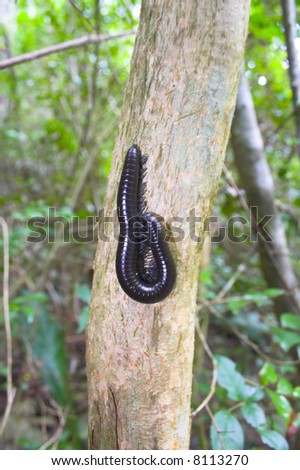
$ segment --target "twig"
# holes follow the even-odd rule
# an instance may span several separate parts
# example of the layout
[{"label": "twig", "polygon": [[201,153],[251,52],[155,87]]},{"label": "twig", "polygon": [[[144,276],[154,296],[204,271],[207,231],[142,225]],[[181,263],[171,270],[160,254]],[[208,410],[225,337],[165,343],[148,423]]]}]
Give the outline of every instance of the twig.
[{"label": "twig", "polygon": [[280,366],[294,365],[298,365],[300,364],[300,360],[290,360],[284,361],[271,357],[260,349],[260,348],[256,343],[251,340],[244,334],[239,331],[236,327],[232,325],[231,328],[232,332],[237,336],[246,344],[251,348],[261,357],[267,362],[271,362]]},{"label": "twig", "polygon": [[[97,86],[98,67],[100,46],[99,42],[96,42],[94,49],[94,56],[95,60],[93,61],[91,73],[87,70],[86,72],[87,80],[86,78],[88,93],[87,107],[85,115],[82,126],[81,135],[79,141],[79,145],[75,157],[72,159],[73,163],[69,169],[70,180],[72,180],[72,177],[75,171],[75,166],[80,155],[84,150],[88,150],[88,143],[93,144],[90,142],[89,136],[91,129],[91,124],[93,115],[95,111],[95,102]],[[95,11],[94,13],[96,26],[96,31],[97,35],[100,35],[99,14],[99,0],[96,0]],[[88,64],[86,61],[86,68],[88,68]]]},{"label": "twig", "polygon": [[81,19],[85,20],[94,31],[96,31],[96,29],[90,21],[85,15],[84,17],[84,13],[72,0],[68,0],[71,5],[77,12],[80,16]]},{"label": "twig", "polygon": [[55,409],[59,418],[59,423],[57,428],[53,435],[38,449],[40,450],[44,450],[48,448],[59,440],[64,430],[66,420],[62,411],[58,404],[52,399],[51,398],[51,403],[52,405]]},{"label": "twig", "polygon": [[7,371],[6,375],[7,379],[7,403],[0,427],[0,435],[1,437],[7,424],[17,389],[13,386],[12,371],[13,364],[12,349],[12,340],[10,320],[9,309],[9,235],[8,226],[5,220],[0,215],[0,225],[2,226],[3,238],[3,258],[4,262],[3,277],[3,306],[4,318],[6,341]]},{"label": "twig", "polygon": [[242,272],[246,269],[246,265],[244,263],[240,263],[233,274],[224,286],[219,292],[216,297],[216,300],[218,300],[222,299],[231,288]]},{"label": "twig", "polygon": [[235,410],[240,408],[245,405],[246,405],[246,402],[241,402],[239,403],[238,403],[229,408],[228,411],[231,412],[235,411]]},{"label": "twig", "polygon": [[289,114],[290,115],[285,116],[281,122],[275,129],[267,138],[265,143],[265,147],[266,147],[271,144],[275,141],[277,135],[287,123],[290,119],[294,117],[294,111]]},{"label": "twig", "polygon": [[268,355],[263,351],[262,351],[258,345],[251,340],[244,334],[240,332],[238,328],[237,328],[220,315],[218,311],[208,302],[204,299],[202,299],[202,307],[200,306],[198,313],[205,305],[211,313],[215,316],[231,331],[253,350],[261,357],[266,361],[282,366],[293,365],[300,365],[300,360],[294,360],[282,361],[272,357]]},{"label": "twig", "polygon": [[20,64],[39,59],[52,54],[84,46],[95,43],[100,43],[119,38],[127,37],[136,33],[136,30],[131,30],[112,35],[96,35],[94,34],[88,35],[58,44],[50,46],[28,53],[23,54],[0,61],[0,71]]},{"label": "twig", "polygon": [[210,400],[213,396],[215,392],[217,380],[217,363],[209,347],[204,334],[202,332],[200,327],[199,320],[197,320],[195,325],[197,333],[207,354],[211,360],[213,368],[213,372],[210,390],[208,394],[204,400],[202,402],[192,413],[192,418],[194,418],[203,408],[207,406]]},{"label": "twig", "polygon": [[255,387],[259,387],[261,385],[253,380],[246,378],[245,379],[245,383]]},{"label": "twig", "polygon": [[[69,200],[68,206],[73,211],[75,207],[86,180],[93,167],[95,161],[97,156],[95,153],[90,153],[87,157],[83,168],[78,176],[78,180],[73,192],[73,194]],[[63,230],[60,225],[60,227],[56,235],[56,239],[47,257],[44,262],[43,266],[43,270],[36,285],[37,290],[42,289],[46,281],[49,269],[56,257],[59,251],[64,244],[60,237],[62,234]],[[102,135],[104,141],[111,133],[115,124],[113,120],[110,124],[108,124]]]},{"label": "twig", "polygon": [[285,279],[280,267],[278,264],[276,259],[273,254],[272,250],[269,245],[267,240],[265,239],[257,222],[251,211],[251,210],[248,204],[239,187],[235,181],[231,173],[227,168],[225,164],[223,167],[223,171],[228,182],[235,190],[240,201],[241,205],[248,214],[254,228],[257,233],[261,235],[261,239],[263,243],[264,248],[270,259],[276,271],[281,282],[283,288],[286,292],[286,295],[290,296],[291,301],[295,306],[298,311],[299,309],[299,305],[298,301],[295,296],[295,294],[297,287],[297,283],[295,286],[291,287],[288,286]]},{"label": "twig", "polygon": [[225,444],[222,436],[222,432],[218,426],[216,421],[213,415],[213,414],[210,409],[209,405],[206,405],[206,410],[210,417],[212,421],[213,426],[214,426],[220,440],[221,444],[223,450],[226,450]]}]

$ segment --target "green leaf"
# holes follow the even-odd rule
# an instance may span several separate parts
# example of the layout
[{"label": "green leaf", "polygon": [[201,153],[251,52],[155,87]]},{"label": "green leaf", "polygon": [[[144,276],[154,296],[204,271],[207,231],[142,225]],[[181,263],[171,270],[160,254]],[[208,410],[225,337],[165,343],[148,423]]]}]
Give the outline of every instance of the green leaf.
[{"label": "green leaf", "polygon": [[265,414],[262,408],[255,403],[253,403],[242,406],[241,410],[244,418],[252,427],[257,428],[261,426],[266,424],[266,419]]},{"label": "green leaf", "polygon": [[265,297],[263,293],[261,292],[249,292],[244,296],[246,300],[253,301],[260,301],[265,299]]},{"label": "green leaf", "polygon": [[298,387],[295,387],[292,393],[292,396],[296,398],[300,398],[300,386],[296,386]]},{"label": "green leaf", "polygon": [[13,129],[7,129],[5,132],[5,134],[9,137],[13,139],[18,140],[22,142],[24,142],[26,141],[28,137],[27,136],[24,132]]},{"label": "green leaf", "polygon": [[81,301],[86,303],[89,304],[90,302],[91,295],[91,291],[89,287],[86,285],[85,284],[81,285],[78,284],[76,287],[76,295]]},{"label": "green leaf", "polygon": [[261,292],[253,292],[249,293],[249,292],[243,297],[249,301],[255,302],[258,305],[262,305],[269,302],[268,298]]},{"label": "green leaf", "polygon": [[275,407],[277,412],[282,419],[286,422],[288,422],[291,414],[292,408],[287,398],[282,395],[279,395],[275,392],[271,390],[267,390],[267,392],[271,399]]},{"label": "green leaf", "polygon": [[66,405],[69,393],[68,386],[68,362],[65,348],[64,335],[61,327],[58,322],[53,319],[47,312],[43,306],[38,315],[38,321],[35,335],[32,347],[33,357],[40,366],[40,371],[43,382],[48,386],[57,402],[62,406]]},{"label": "green leaf", "polygon": [[207,268],[202,270],[201,271],[199,275],[199,281],[207,286],[212,286],[213,284],[212,268]]},{"label": "green leaf", "polygon": [[288,450],[289,448],[288,444],[286,440],[282,435],[275,431],[267,429],[258,429],[258,431],[262,439],[262,442],[272,448],[278,450]]},{"label": "green leaf", "polygon": [[22,313],[27,319],[28,323],[32,323],[36,314],[40,307],[42,305],[46,303],[49,297],[42,291],[34,293],[24,291],[25,293],[13,299],[10,303],[10,308],[12,312]]},{"label": "green leaf", "polygon": [[293,391],[293,387],[291,383],[286,379],[283,376],[278,382],[276,391],[278,394],[287,395],[291,395]]},{"label": "green leaf", "polygon": [[259,374],[261,377],[261,381],[263,385],[266,385],[276,383],[276,382],[278,378],[274,365],[270,363],[265,363],[261,370],[260,370]]},{"label": "green leaf", "polygon": [[288,331],[278,327],[272,327],[272,330],[274,334],[274,338],[280,345],[282,349],[286,352],[288,352],[290,348],[296,345],[300,344],[300,335],[292,331]]},{"label": "green leaf", "polygon": [[215,422],[218,429],[221,433],[221,440],[219,434],[213,424],[211,424],[210,433],[212,444],[212,450],[242,450],[244,446],[244,437],[243,430],[239,422],[231,413],[226,410],[221,410],[214,415]]},{"label": "green leaf", "polygon": [[14,303],[17,304],[21,305],[25,302],[45,303],[48,299],[48,296],[42,291],[41,291],[33,293],[29,292],[19,296],[14,299]]},{"label": "green leaf", "polygon": [[280,320],[281,326],[284,328],[288,328],[294,330],[300,330],[300,318],[297,316],[293,314],[287,313],[281,315]]},{"label": "green leaf", "polygon": [[252,402],[261,400],[264,397],[264,393],[262,389],[258,387],[249,386],[248,384],[245,385],[244,394],[244,400],[251,403]]},{"label": "green leaf", "polygon": [[89,311],[89,307],[87,306],[85,306],[82,310],[79,317],[79,321],[77,331],[79,333],[83,333],[81,332],[85,331],[88,321]]},{"label": "green leaf", "polygon": [[268,297],[272,298],[277,297],[284,294],[286,292],[282,289],[276,288],[271,288],[263,291],[263,294]]},{"label": "green leaf", "polygon": [[247,300],[239,299],[233,299],[229,301],[228,300],[227,306],[228,304],[228,308],[233,312],[231,313],[235,314],[239,313],[240,310],[246,306],[248,302]]},{"label": "green leaf", "polygon": [[219,385],[227,390],[229,398],[236,401],[242,401],[245,397],[246,392],[245,389],[245,382],[244,378],[240,373],[236,371],[236,367],[235,363],[228,358],[224,356],[216,356],[216,360],[218,365],[217,374],[217,380]]}]

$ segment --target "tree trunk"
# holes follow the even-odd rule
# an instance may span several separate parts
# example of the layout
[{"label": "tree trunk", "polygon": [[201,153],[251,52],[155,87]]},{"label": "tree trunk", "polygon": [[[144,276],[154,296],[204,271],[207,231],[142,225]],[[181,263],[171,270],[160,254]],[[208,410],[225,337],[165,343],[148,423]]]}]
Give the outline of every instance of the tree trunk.
[{"label": "tree trunk", "polygon": [[239,88],[236,109],[232,125],[232,142],[235,163],[237,167],[242,186],[245,189],[249,206],[257,209],[256,213],[257,221],[268,215],[273,217],[266,227],[272,238],[269,242],[259,235],[258,239],[262,271],[269,287],[285,289],[287,294],[275,298],[275,309],[278,314],[285,312],[292,312],[299,313],[299,304],[297,299],[296,290],[297,283],[291,262],[283,225],[277,212],[274,200],[274,184],[270,169],[265,156],[263,142],[256,116],[255,109],[247,80],[243,74]]},{"label": "tree trunk", "polygon": [[296,47],[295,40],[297,36],[296,5],[294,0],[281,0],[283,15],[283,19],[287,49],[288,54],[290,82],[292,91],[296,126],[297,152],[300,157],[300,66],[298,56],[298,52]]},{"label": "tree trunk", "polygon": [[[2,40],[4,44],[3,45],[0,50],[0,61],[9,57],[10,55],[10,40],[12,35],[15,28],[16,20],[16,5],[14,0],[0,0],[0,24]],[[7,94],[2,93],[0,96],[0,120],[1,126],[3,119],[4,121],[9,113],[9,100]],[[14,81],[14,76],[12,71],[12,81]]]},{"label": "tree trunk", "polygon": [[220,176],[234,108],[246,35],[250,0],[205,1],[145,0],[142,4],[139,30],[137,35],[119,131],[113,158],[105,205],[106,215],[116,209],[116,195],[126,149],[136,142],[149,157],[147,167],[147,201],[149,210],[162,215],[167,220],[170,216],[183,217],[181,227],[186,235],[181,242],[171,244],[177,265],[177,280],[175,289],[164,301],[153,305],[140,304],[127,297],[120,288],[115,273],[116,242],[112,237],[112,224],[107,228],[106,236],[110,236],[110,243],[99,242],[96,258],[90,317],[87,335],[87,369],[89,388],[89,445],[91,449],[188,449],[190,429],[190,406],[196,297],[202,243],[195,243],[189,235],[189,210],[195,208],[196,215],[205,218],[209,216]]}]

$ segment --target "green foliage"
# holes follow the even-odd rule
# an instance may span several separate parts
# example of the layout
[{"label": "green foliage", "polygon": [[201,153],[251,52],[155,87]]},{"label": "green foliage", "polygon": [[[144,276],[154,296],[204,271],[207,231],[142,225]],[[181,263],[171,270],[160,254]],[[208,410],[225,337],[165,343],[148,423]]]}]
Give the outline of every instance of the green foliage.
[{"label": "green foliage", "polygon": [[278,342],[283,350],[287,352],[288,351],[294,346],[300,344],[300,335],[292,331],[288,331],[284,329],[277,327],[273,327],[272,329],[275,341]]},{"label": "green foliage", "polygon": [[258,387],[254,387],[247,385],[244,378],[240,373],[236,371],[236,366],[233,361],[226,357],[222,356],[216,356],[218,367],[218,381],[219,385],[227,390],[229,398],[235,401],[241,401],[250,402],[259,400],[263,397],[263,393]]},{"label": "green foliage", "polygon": [[82,301],[85,305],[81,311],[80,313],[78,327],[77,332],[80,333],[84,331],[87,325],[88,320],[89,308],[91,294],[90,289],[87,285],[77,285],[76,292],[77,297]]},{"label": "green foliage", "polygon": [[[291,416],[292,408],[287,398],[274,391],[266,386],[277,383],[278,375],[275,368],[272,364],[265,363],[260,372],[262,386],[251,386],[246,383],[247,382],[243,375],[236,370],[236,364],[226,356],[216,356],[218,371],[217,379],[219,386],[227,390],[227,398],[237,403],[231,408],[231,412],[225,409],[217,412],[214,416],[214,421],[211,426],[211,436],[213,449],[222,449],[222,438],[226,449],[230,449],[234,450],[243,449],[244,436],[244,432],[240,422],[233,414],[235,409],[240,413],[240,417],[258,433],[263,443],[274,449],[283,449],[288,448],[288,444],[282,434],[274,430],[268,429],[268,424],[264,410],[265,396],[264,390],[270,398],[278,414],[287,425]],[[287,386],[282,377],[278,383],[278,387]],[[231,428],[230,437],[226,436]]]},{"label": "green foliage", "polygon": [[286,440],[277,432],[273,430],[267,429],[260,429],[259,432],[260,435],[263,443],[272,448],[278,450],[288,450],[288,445]]},{"label": "green foliage", "polygon": [[266,426],[266,418],[265,414],[263,410],[258,404],[254,403],[248,403],[250,404],[243,405],[241,408],[242,414],[247,423],[251,425],[255,429]]},{"label": "green foliage", "polygon": [[269,363],[265,363],[260,371],[260,375],[262,384],[265,385],[277,383],[278,377],[275,366],[273,364]]},{"label": "green foliage", "polygon": [[33,340],[32,349],[33,358],[38,364],[43,382],[48,386],[58,404],[64,407],[68,403],[69,399],[68,363],[64,340],[64,334],[60,325],[50,317],[45,308],[41,308],[37,318],[36,333]]},{"label": "green foliage", "polygon": [[273,327],[272,329],[274,336],[274,340],[279,343],[282,349],[287,352],[294,346],[300,347],[300,318],[292,314],[286,313],[287,314],[282,314],[280,318],[280,322],[282,327]]},{"label": "green foliage", "polygon": [[[54,399],[66,421],[64,431],[55,445],[60,449],[85,448],[87,436],[85,357],[83,336],[88,319],[93,259],[96,248],[96,238],[91,243],[63,242],[61,233],[47,225],[50,206],[76,233],[77,227],[69,223],[78,215],[78,230],[92,231],[86,224],[86,217],[96,215],[103,202],[134,41],[132,36],[58,53],[2,71],[0,86],[0,131],[1,147],[0,178],[0,210],[10,226],[10,306],[15,362],[14,379],[18,385],[19,400],[31,399],[35,407],[35,419],[29,420],[25,415],[26,426],[41,429],[39,419],[46,422],[47,437],[55,433],[59,419],[50,401]],[[278,318],[274,311],[274,301],[284,292],[277,288],[268,288],[262,276],[257,251],[250,242],[233,247],[225,243],[213,244],[211,265],[200,273],[199,279],[205,304],[201,306],[201,314],[210,314],[209,343],[218,363],[218,385],[212,404],[215,422],[206,425],[213,449],[263,448],[288,449],[284,435],[300,424],[300,388],[297,369],[292,363],[300,349],[300,321],[298,316],[286,311]],[[246,50],[245,65],[265,146],[266,155],[275,181],[277,207],[284,224],[296,272],[299,276],[300,160],[295,151],[295,126],[292,114],[292,100],[280,3],[276,0],[252,0],[250,27]],[[93,0],[52,0],[45,2],[20,0],[16,4],[16,23],[13,32],[1,25],[0,44],[4,54],[18,55],[96,32],[98,22],[100,34],[111,34],[137,29],[140,1],[104,0],[100,2],[100,13],[98,20]],[[215,212],[221,221],[235,215],[246,215],[239,199],[224,180],[217,199]],[[26,222],[32,217],[45,217],[45,234],[54,236],[55,242],[28,243],[27,238],[30,232]],[[43,435],[43,442],[26,434],[14,445],[35,450],[47,439]],[[223,297],[217,297],[241,263],[245,266]],[[1,390],[6,388],[6,366],[3,352],[0,364]],[[202,395],[209,393],[209,370],[197,387]],[[92,167],[81,187],[81,178],[91,157]],[[230,150],[226,161],[236,179]],[[0,326],[3,331],[3,317],[1,313]]]},{"label": "green foliage", "polygon": [[280,320],[281,320],[281,324],[283,328],[287,328],[293,330],[300,331],[300,318],[297,316],[293,314],[285,313],[287,314],[282,314]]},{"label": "green foliage", "polygon": [[275,407],[278,414],[283,420],[287,422],[289,421],[292,409],[290,404],[289,402],[284,396],[274,392],[272,390],[268,390],[267,392],[271,399]]},{"label": "green foliage", "polygon": [[[229,450],[231,449],[240,450],[244,448],[244,437],[243,430],[239,422],[231,413],[226,410],[222,410],[217,412],[214,417],[215,425],[212,424],[210,432],[213,450],[222,450],[220,449]],[[219,432],[217,432],[217,428]]]},{"label": "green foliage", "polygon": [[293,387],[289,380],[288,380],[284,377],[282,377],[278,380],[276,392],[279,394],[285,395],[289,395],[293,394]]}]

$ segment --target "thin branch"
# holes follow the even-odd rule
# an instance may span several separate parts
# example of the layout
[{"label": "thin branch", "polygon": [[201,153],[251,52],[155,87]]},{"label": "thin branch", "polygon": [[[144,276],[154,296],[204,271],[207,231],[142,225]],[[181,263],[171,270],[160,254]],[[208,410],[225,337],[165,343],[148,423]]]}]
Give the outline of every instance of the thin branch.
[{"label": "thin branch", "polygon": [[231,412],[236,411],[234,410],[238,409],[247,404],[246,402],[242,402],[238,403],[229,408],[228,411]]},{"label": "thin branch", "polygon": [[261,235],[261,239],[263,243],[265,251],[266,251],[274,267],[281,282],[283,288],[286,292],[286,295],[289,295],[292,302],[295,306],[298,311],[299,309],[299,305],[295,295],[297,288],[297,284],[292,287],[288,286],[285,279],[280,267],[269,245],[267,240],[265,239],[257,222],[251,211],[249,206],[239,187],[235,181],[231,173],[224,164],[223,170],[225,177],[232,188],[234,188],[238,197],[240,201],[241,205],[249,216],[253,227],[257,233]]},{"label": "thin branch", "polygon": [[225,296],[229,291],[236,281],[242,272],[246,269],[246,265],[244,263],[240,263],[237,268],[233,274],[224,286],[219,292],[216,297],[216,300],[219,300],[225,297]]},{"label": "thin branch", "polygon": [[225,304],[231,302],[235,302],[244,301],[248,303],[253,303],[253,301],[251,298],[247,298],[247,293],[244,297],[243,295],[235,296],[223,297],[223,295],[220,299],[218,295],[214,298],[211,300],[207,300],[206,306],[207,305],[220,305]]},{"label": "thin branch", "polygon": [[64,430],[66,420],[64,415],[61,409],[57,403],[52,399],[51,398],[51,402],[52,406],[56,409],[57,415],[59,419],[59,423],[57,428],[54,433],[39,449],[40,450],[45,450],[51,446],[58,442]]},{"label": "thin branch", "polygon": [[92,30],[97,31],[96,29],[90,21],[84,14],[83,10],[80,9],[72,0],[68,0],[71,5],[74,9],[79,14],[80,18],[84,20],[92,29]]},{"label": "thin branch", "polygon": [[211,360],[212,362],[213,368],[213,372],[210,390],[207,396],[202,402],[192,413],[192,418],[194,418],[203,408],[207,406],[210,400],[213,396],[215,392],[217,381],[217,363],[214,357],[212,352],[209,347],[204,334],[202,332],[200,327],[199,320],[197,320],[195,325],[197,333],[204,348],[207,354]]},{"label": "thin branch", "polygon": [[[91,131],[92,118],[95,111],[95,103],[97,84],[98,68],[100,45],[99,43],[96,43],[94,49],[94,54],[95,60],[93,61],[91,73],[88,69],[88,62],[86,62],[86,72],[87,80],[86,78],[88,93],[87,107],[86,109],[81,131],[81,135],[79,139],[79,143],[77,151],[69,167],[68,172],[70,177],[70,181],[72,181],[72,176],[75,171],[76,164],[81,153],[86,149],[87,151],[88,144],[91,144],[89,135]],[[99,29],[97,32],[98,36],[100,34]],[[98,21],[97,23],[97,28],[99,28]],[[95,14],[96,17],[96,11]]]},{"label": "thin branch", "polygon": [[28,53],[6,59],[0,62],[0,71],[20,64],[39,59],[52,54],[84,46],[95,43],[100,43],[119,38],[127,37],[136,33],[136,30],[131,30],[112,35],[97,35],[93,34],[84,36],[83,37],[71,40],[58,44],[50,46]]},{"label": "thin branch", "polygon": [[8,226],[5,220],[0,215],[0,224],[2,228],[3,236],[3,258],[4,262],[3,277],[3,306],[5,330],[6,339],[7,373],[7,402],[4,414],[0,426],[0,435],[1,437],[8,421],[16,392],[16,388],[13,387],[12,371],[13,364],[12,347],[12,340],[10,320],[9,309],[9,235]]},{"label": "thin branch", "polygon": [[288,122],[290,119],[294,117],[294,111],[292,111],[289,115],[285,116],[281,122],[275,129],[275,130],[271,132],[271,133],[267,138],[265,142],[265,148],[269,145],[275,142],[277,135],[284,127]]},{"label": "thin branch", "polygon": [[218,426],[216,421],[213,415],[213,414],[210,409],[209,405],[206,405],[206,410],[210,417],[212,421],[212,425],[213,425],[217,433],[221,443],[222,449],[222,450],[226,450],[225,444],[222,436],[222,432]]},{"label": "thin branch", "polygon": [[252,349],[261,357],[266,361],[276,364],[280,366],[295,365],[300,365],[300,360],[289,360],[285,361],[279,360],[270,356],[260,349],[260,347],[254,342],[248,338],[248,336],[239,331],[239,329],[234,326],[219,313],[216,308],[204,299],[202,299],[202,305],[199,305],[198,314],[204,306],[207,307],[210,312],[216,317],[232,332],[244,343]]},{"label": "thin branch", "polygon": [[[68,207],[73,211],[77,203],[79,197],[84,186],[86,180],[88,176],[92,170],[97,157],[97,154],[94,152],[86,156],[86,161],[78,176],[78,180],[73,191],[72,195],[69,199]],[[59,251],[64,244],[60,238],[63,232],[63,228],[61,225],[55,236],[56,237],[55,242],[50,250],[48,255],[43,264],[43,270],[36,285],[36,289],[38,290],[43,288],[47,278],[49,269],[56,257]],[[111,133],[115,125],[115,121],[108,124],[102,135],[102,140],[105,140]]]}]

